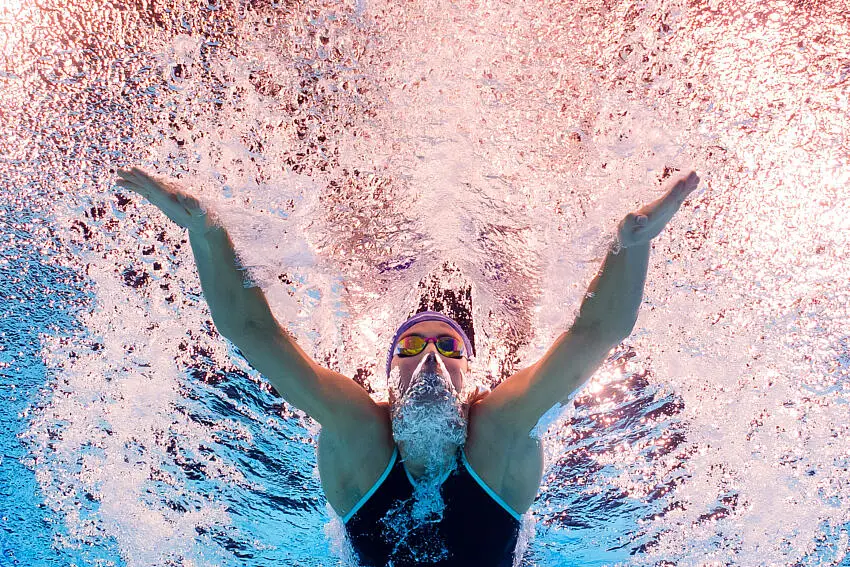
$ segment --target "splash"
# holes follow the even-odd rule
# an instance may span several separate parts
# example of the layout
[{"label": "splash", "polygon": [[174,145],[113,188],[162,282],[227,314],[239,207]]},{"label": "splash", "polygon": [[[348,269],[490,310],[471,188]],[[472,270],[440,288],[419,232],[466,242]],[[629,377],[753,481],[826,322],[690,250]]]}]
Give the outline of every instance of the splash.
[{"label": "splash", "polygon": [[409,386],[405,389],[400,389],[400,373],[398,367],[391,369],[390,386],[393,391],[392,423],[393,436],[404,456],[404,461],[424,467],[424,473],[416,479],[412,496],[395,504],[381,520],[384,530],[391,534],[394,547],[391,557],[427,563],[447,557],[448,551],[438,533],[438,524],[442,521],[445,505],[440,490],[442,483],[457,467],[457,452],[466,442],[467,424],[459,394],[452,387],[448,372],[441,358],[430,352],[421,361],[412,374]]},{"label": "splash", "polygon": [[[0,7],[6,65],[1,75],[3,201],[22,203],[44,222],[28,243],[45,251],[22,262],[17,209],[4,209],[3,265],[26,297],[62,302],[64,285],[38,279],[37,266],[56,261],[90,280],[99,315],[81,319],[92,337],[42,339],[47,397],[19,418],[31,442],[27,460],[53,514],[32,540],[56,541],[61,550],[98,548],[112,540],[129,563],[164,563],[192,547],[183,560],[221,565],[239,551],[278,546],[279,556],[239,560],[251,565],[303,562],[322,544],[307,530],[325,521],[312,471],[312,449],[301,415],[272,395],[268,383],[241,364],[238,375],[221,369],[240,356],[213,332],[184,237],[149,206],[110,187],[114,165],[139,164],[185,180],[219,205],[243,261],[301,347],[318,361],[384,395],[383,355],[396,321],[430,291],[427,276],[448,261],[470,281],[481,375],[491,386],[541,355],[572,319],[616,221],[636,205],[656,197],[659,184],[689,164],[706,174],[704,187],[653,244],[644,304],[634,333],[563,413],[546,417],[547,472],[534,511],[540,522],[539,544],[528,550],[540,566],[570,560],[584,565],[845,564],[850,504],[847,446],[848,360],[848,139],[845,134],[850,75],[846,2],[671,0],[519,4],[486,2],[236,2],[117,5],[43,0]],[[43,324],[27,314],[16,325]],[[283,465],[269,455],[292,453]]]},{"label": "splash", "polygon": [[[455,459],[451,457],[465,444],[467,433],[467,422],[459,395],[454,390],[448,377],[448,371],[442,361],[432,352],[422,359],[412,375],[410,384],[404,391],[399,391],[399,369],[395,367],[391,373],[391,384],[394,391],[391,415],[393,436],[406,462],[424,467],[424,471],[416,486],[416,490],[423,495],[434,493],[439,500],[439,484],[446,474],[446,466],[455,467]],[[433,514],[430,506],[417,505],[414,511],[414,518],[421,519]]]}]

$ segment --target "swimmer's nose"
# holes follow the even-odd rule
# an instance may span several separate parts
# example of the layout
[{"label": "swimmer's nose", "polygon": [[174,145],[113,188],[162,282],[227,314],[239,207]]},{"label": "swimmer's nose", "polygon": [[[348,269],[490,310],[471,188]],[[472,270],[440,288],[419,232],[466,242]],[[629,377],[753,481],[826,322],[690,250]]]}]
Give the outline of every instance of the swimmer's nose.
[{"label": "swimmer's nose", "polygon": [[426,372],[433,373],[437,373],[437,361],[436,354],[432,353],[428,353],[425,358],[423,368]]},{"label": "swimmer's nose", "polygon": [[446,380],[447,376],[447,373],[445,368],[438,359],[436,353],[427,353],[421,363],[421,372],[425,375],[438,377],[442,380]]}]

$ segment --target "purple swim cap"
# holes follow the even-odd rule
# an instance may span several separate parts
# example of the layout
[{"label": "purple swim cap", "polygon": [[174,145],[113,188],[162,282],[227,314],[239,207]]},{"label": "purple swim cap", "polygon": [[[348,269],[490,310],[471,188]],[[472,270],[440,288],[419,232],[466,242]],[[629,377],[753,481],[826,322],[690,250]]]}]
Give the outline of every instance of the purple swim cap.
[{"label": "purple swim cap", "polygon": [[468,359],[471,353],[474,357],[474,351],[471,343],[468,337],[462,328],[453,319],[438,312],[432,311],[424,311],[414,315],[401,325],[395,334],[387,357],[386,368],[386,375],[389,377],[392,359],[397,342],[402,334],[411,327],[421,322],[428,321],[441,321],[451,326],[463,339],[465,350],[465,355]]}]

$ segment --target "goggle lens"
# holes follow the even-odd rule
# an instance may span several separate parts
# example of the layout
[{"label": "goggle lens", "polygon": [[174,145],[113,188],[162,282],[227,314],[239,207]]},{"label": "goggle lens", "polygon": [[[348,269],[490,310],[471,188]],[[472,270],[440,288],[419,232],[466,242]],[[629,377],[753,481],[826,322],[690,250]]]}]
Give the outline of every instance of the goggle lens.
[{"label": "goggle lens", "polygon": [[[430,341],[423,337],[416,335],[410,335],[399,340],[396,350],[396,354],[401,357],[417,355],[422,352]],[[452,358],[462,358],[464,349],[463,342],[450,336],[444,336],[436,339],[432,339],[435,343],[438,351],[444,356]]]}]

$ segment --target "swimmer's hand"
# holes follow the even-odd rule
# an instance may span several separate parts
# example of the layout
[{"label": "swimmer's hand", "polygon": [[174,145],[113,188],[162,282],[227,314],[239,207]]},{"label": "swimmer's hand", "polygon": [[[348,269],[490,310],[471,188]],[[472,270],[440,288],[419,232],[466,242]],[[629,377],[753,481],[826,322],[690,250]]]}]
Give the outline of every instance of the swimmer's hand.
[{"label": "swimmer's hand", "polygon": [[672,218],[685,200],[698,186],[700,179],[695,172],[691,171],[687,176],[681,178],[661,197],[655,201],[627,215],[618,225],[618,236],[621,247],[626,248],[647,243],[658,235]]},{"label": "swimmer's hand", "polygon": [[179,187],[175,182],[156,178],[139,168],[133,167],[129,170],[118,169],[117,173],[119,178],[115,185],[128,189],[144,197],[163,212],[170,220],[193,233],[202,234],[215,225],[213,215],[203,207],[197,199]]}]

